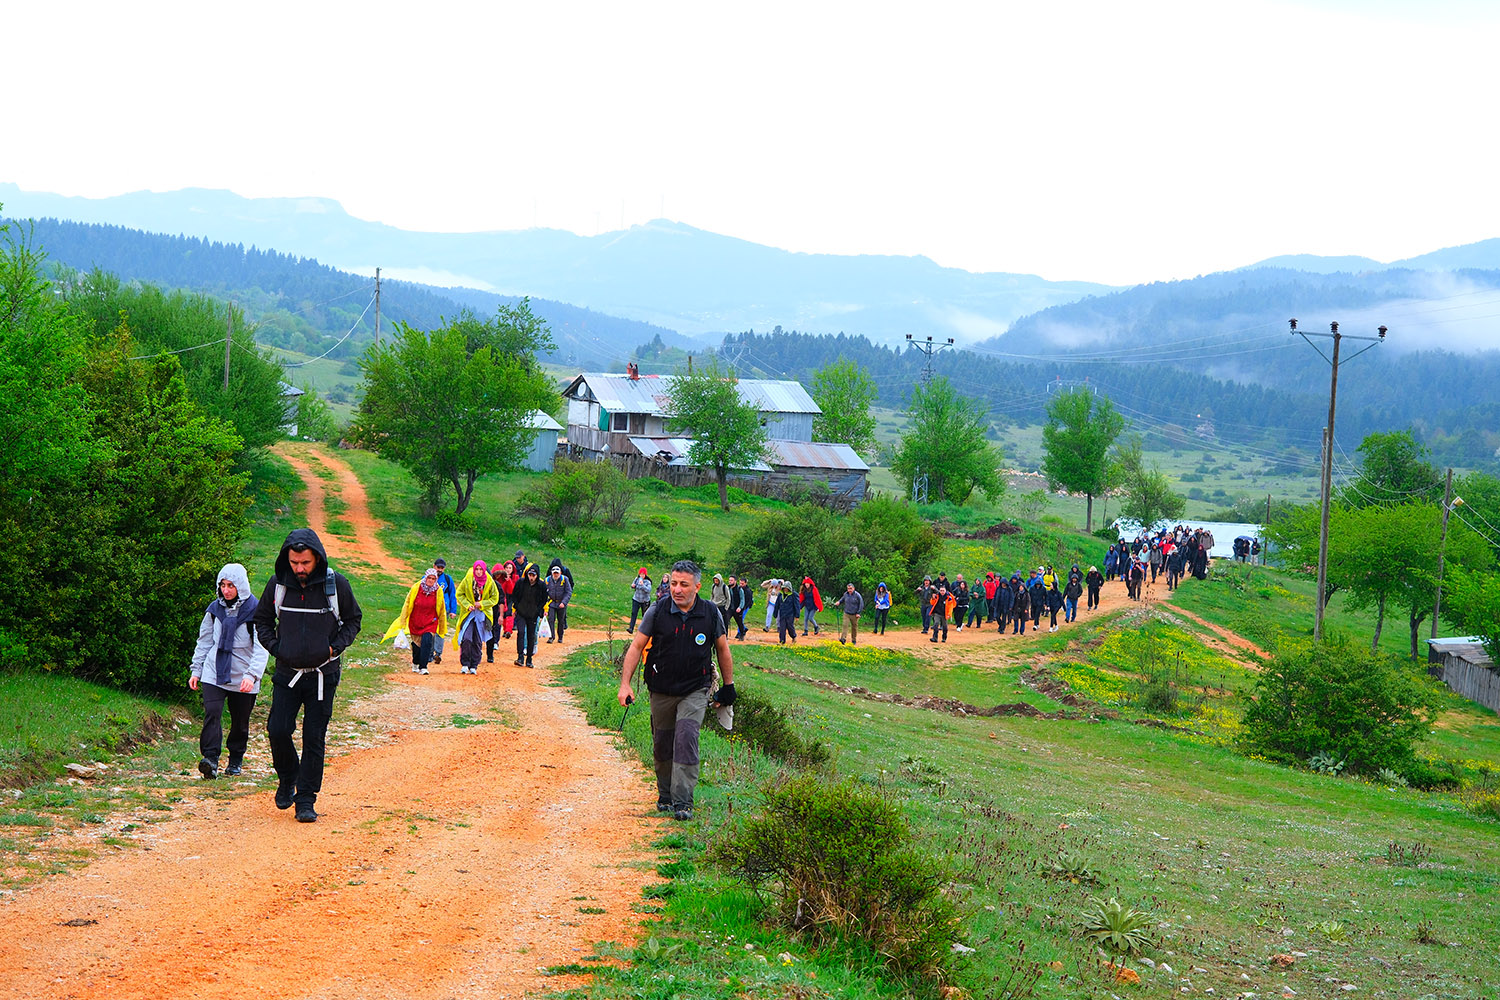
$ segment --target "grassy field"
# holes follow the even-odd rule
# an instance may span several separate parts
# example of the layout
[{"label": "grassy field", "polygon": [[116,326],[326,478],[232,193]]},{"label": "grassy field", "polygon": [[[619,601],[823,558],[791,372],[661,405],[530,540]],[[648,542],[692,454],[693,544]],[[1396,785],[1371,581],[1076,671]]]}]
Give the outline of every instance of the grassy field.
[{"label": "grassy field", "polygon": [[[1452,798],[1293,771],[1246,758],[1226,738],[1165,731],[1128,722],[962,717],[843,694],[756,669],[767,666],[890,694],[955,696],[979,704],[1027,700],[1022,675],[1038,650],[1019,650],[1009,661],[941,670],[897,651],[811,647],[756,651],[737,666],[738,685],[789,707],[800,730],[833,749],[833,772],[900,802],[922,841],[957,870],[967,918],[954,936],[976,951],[956,969],[956,984],[975,996],[1005,996],[992,982],[1039,962],[1036,997],[1104,997],[1121,990],[1075,937],[1075,916],[1090,895],[1113,896],[1149,914],[1160,945],[1150,953],[1157,967],[1131,963],[1152,990],[1278,995],[1283,984],[1303,996],[1341,995],[1346,982],[1364,996],[1493,996],[1492,935],[1500,878],[1500,847],[1495,823],[1468,815]],[[675,879],[651,894],[662,906],[645,932],[662,946],[681,945],[667,993],[664,966],[637,949],[632,970],[603,973],[587,996],[895,996],[923,988],[884,977],[878,959],[853,949],[809,950],[784,931],[752,921],[756,898],[705,863],[702,851],[756,805],[759,785],[783,772],[780,765],[709,726],[698,823],[667,829],[661,870]],[[618,725],[609,665],[580,651],[567,678],[598,726]],[[1085,860],[1088,873],[1080,883],[1044,874],[1062,851]],[[1500,762],[1500,732],[1491,727],[1467,745],[1487,760]],[[625,727],[630,746],[645,758],[650,734],[639,717]],[[1277,953],[1294,958],[1288,969],[1271,963]]]}]

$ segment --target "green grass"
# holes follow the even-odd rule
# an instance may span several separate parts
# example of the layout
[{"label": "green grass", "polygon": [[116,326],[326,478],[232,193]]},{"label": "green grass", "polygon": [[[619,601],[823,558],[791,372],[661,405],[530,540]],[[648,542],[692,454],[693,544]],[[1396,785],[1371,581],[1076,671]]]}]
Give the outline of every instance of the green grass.
[{"label": "green grass", "polygon": [[[737,684],[793,708],[803,728],[835,749],[837,772],[882,789],[900,801],[924,838],[962,873],[969,916],[960,934],[976,951],[958,982],[983,996],[983,983],[1024,959],[1063,963],[1062,972],[1047,969],[1036,990],[1039,997],[1106,997],[1110,990],[1071,935],[1073,916],[1091,890],[1150,912],[1164,941],[1154,957],[1178,970],[1174,976],[1139,968],[1152,990],[1176,993],[1183,975],[1224,997],[1248,990],[1275,996],[1283,983],[1315,997],[1349,981],[1367,996],[1489,997],[1485,967],[1500,890],[1500,826],[1468,815],[1452,798],[1287,770],[1190,736],[1116,722],[1091,723],[1008,718],[966,718],[846,696],[753,669],[747,664],[737,673]],[[670,963],[682,996],[783,996],[787,970],[800,970],[799,986],[852,996],[885,996],[907,987],[883,979],[877,963],[852,951],[809,954],[784,932],[755,922],[756,902],[701,862],[702,847],[756,803],[756,787],[777,768],[707,726],[698,821],[668,828],[692,865],[657,894],[665,910],[642,934],[684,945],[681,961]],[[836,665],[811,647],[754,656],[809,676],[840,676],[902,694],[936,693],[935,685],[977,704],[1012,692],[1009,669],[940,671],[904,654],[874,651],[865,662]],[[566,678],[595,724],[611,728],[619,722],[610,667],[579,650],[570,660]],[[1039,863],[1063,850],[1087,857],[1104,880],[1097,890],[1039,876]],[[661,982],[661,971],[646,963],[622,972],[605,972],[580,996],[623,996]],[[1384,859],[1391,842],[1432,845],[1432,860],[1417,867],[1391,867]],[[628,744],[644,760],[650,735],[642,712],[625,725]],[[1418,917],[1429,918],[1450,947],[1417,945],[1412,941]],[[746,940],[762,953],[789,951],[795,962],[759,964],[735,947]],[[1308,953],[1284,973],[1268,966],[1270,955],[1295,949]],[[1347,930],[1345,941],[1332,941],[1308,928],[1333,919]],[[1500,734],[1488,733],[1481,754],[1500,761]]]}]

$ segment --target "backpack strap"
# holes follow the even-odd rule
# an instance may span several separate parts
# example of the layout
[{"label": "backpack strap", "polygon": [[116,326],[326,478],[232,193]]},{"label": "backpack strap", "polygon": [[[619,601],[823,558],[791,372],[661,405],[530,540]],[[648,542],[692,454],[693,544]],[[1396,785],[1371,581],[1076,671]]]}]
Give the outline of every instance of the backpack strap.
[{"label": "backpack strap", "polygon": [[[330,568],[325,576],[324,593],[328,603],[327,610],[333,614],[339,627],[343,625],[340,609],[340,604],[336,587],[336,575]],[[278,582],[275,586],[274,601],[274,610],[278,619],[283,610],[284,599],[286,592],[286,586]],[[306,613],[323,614],[325,609],[295,608],[287,608],[284,610]]]}]

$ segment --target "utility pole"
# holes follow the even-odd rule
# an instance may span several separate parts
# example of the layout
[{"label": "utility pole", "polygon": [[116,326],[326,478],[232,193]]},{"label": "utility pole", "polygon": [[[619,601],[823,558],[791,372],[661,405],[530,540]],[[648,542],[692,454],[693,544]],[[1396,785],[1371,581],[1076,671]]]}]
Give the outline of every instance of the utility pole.
[{"label": "utility pole", "polygon": [[1446,475],[1441,527],[1441,537],[1437,567],[1437,584],[1435,601],[1432,618],[1430,637],[1436,640],[1439,628],[1438,619],[1441,608],[1446,539],[1452,503],[1452,468],[1448,467]]},{"label": "utility pole", "polygon": [[377,266],[375,278],[375,343],[378,348],[381,338],[381,268]]},{"label": "utility pole", "polygon": [[1326,598],[1327,558],[1331,495],[1331,473],[1337,386],[1341,341],[1347,339],[1370,341],[1369,345],[1352,355],[1349,361],[1385,340],[1387,328],[1383,325],[1378,328],[1378,337],[1340,335],[1338,322],[1330,322],[1330,333],[1310,335],[1330,337],[1333,341],[1331,358],[1309,339],[1309,334],[1297,329],[1297,319],[1289,319],[1292,334],[1300,336],[1330,363],[1332,371],[1327,425],[1324,429],[1323,460],[1321,480],[1321,506],[1319,556],[1315,608],[1314,641],[1321,641]]},{"label": "utility pole", "polygon": [[914,340],[913,336],[908,333],[905,338],[909,345],[926,355],[922,377],[923,384],[930,383],[934,375],[932,364],[933,353],[940,353],[942,349],[954,348],[954,338],[947,338],[946,343],[936,343],[931,335],[927,336],[925,342]]},{"label": "utility pole", "polygon": [[227,392],[229,388],[229,382],[233,328],[233,310],[235,303],[231,300],[227,313],[227,321],[223,376],[223,390]]}]

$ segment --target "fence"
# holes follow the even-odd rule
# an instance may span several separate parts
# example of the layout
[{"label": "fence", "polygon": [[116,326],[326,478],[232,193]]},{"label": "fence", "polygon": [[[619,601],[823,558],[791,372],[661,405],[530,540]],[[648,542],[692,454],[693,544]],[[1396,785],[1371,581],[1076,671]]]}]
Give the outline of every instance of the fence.
[{"label": "fence", "polygon": [[1429,672],[1443,680],[1451,690],[1494,711],[1500,712],[1500,673],[1492,666],[1449,653],[1443,656],[1441,663],[1429,667]]}]

